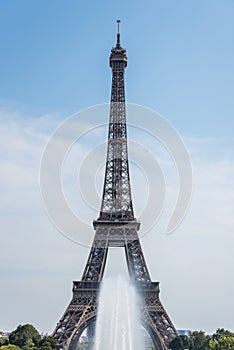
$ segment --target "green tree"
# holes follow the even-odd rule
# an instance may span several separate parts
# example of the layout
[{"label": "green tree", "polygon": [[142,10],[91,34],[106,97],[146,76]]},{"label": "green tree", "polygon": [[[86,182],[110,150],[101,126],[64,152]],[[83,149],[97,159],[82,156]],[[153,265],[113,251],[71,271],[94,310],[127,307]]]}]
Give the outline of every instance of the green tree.
[{"label": "green tree", "polygon": [[222,328],[219,328],[215,331],[217,332],[213,334],[212,339],[218,339],[222,337],[234,337],[234,333],[229,331],[230,330],[226,330]]},{"label": "green tree", "polygon": [[176,337],[170,342],[170,349],[173,350],[183,350],[187,349],[192,350],[193,348],[193,341],[188,336],[184,335],[180,335]]},{"label": "green tree", "polygon": [[183,345],[180,336],[175,337],[170,343],[169,346],[171,350],[181,350]]},{"label": "green tree", "polygon": [[18,346],[10,344],[8,345],[4,345],[0,347],[0,350],[21,350]]},{"label": "green tree", "polygon": [[224,337],[220,337],[217,339],[211,339],[209,343],[208,350],[234,350],[234,337],[230,337],[222,336]]},{"label": "green tree", "polygon": [[8,345],[9,343],[9,338],[6,336],[1,336],[0,339],[0,347],[4,345]]},{"label": "green tree", "polygon": [[10,343],[18,346],[25,349],[26,350],[33,347],[38,346],[41,340],[41,338],[36,328],[29,324],[24,324],[26,325],[19,325],[9,336],[9,341]]},{"label": "green tree", "polygon": [[193,342],[193,350],[207,350],[208,345],[210,340],[210,336],[205,334],[205,332],[201,331],[194,331],[191,338]]},{"label": "green tree", "polygon": [[24,346],[22,346],[22,350],[40,350],[36,347],[35,346],[35,345],[32,339],[27,339]]},{"label": "green tree", "polygon": [[56,341],[52,336],[48,336],[43,338],[42,339],[39,346],[40,350],[51,350],[55,349]]}]

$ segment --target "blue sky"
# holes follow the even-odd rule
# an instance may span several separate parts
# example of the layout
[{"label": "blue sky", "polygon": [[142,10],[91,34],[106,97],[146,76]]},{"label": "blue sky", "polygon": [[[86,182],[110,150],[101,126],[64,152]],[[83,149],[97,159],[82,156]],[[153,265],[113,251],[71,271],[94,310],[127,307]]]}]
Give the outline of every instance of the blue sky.
[{"label": "blue sky", "polygon": [[[105,1],[89,2],[69,0],[9,0],[0,2],[0,172],[1,208],[0,301],[0,330],[10,330],[22,323],[32,323],[42,332],[51,332],[71,298],[71,281],[80,278],[89,250],[66,239],[52,226],[43,208],[38,181],[41,157],[45,146],[52,132],[62,120],[81,109],[109,101],[111,80],[109,61],[110,51],[116,40],[116,19],[121,19],[121,43],[127,49],[128,65],[126,72],[126,87],[127,101],[153,108],[169,120],[183,137],[191,157],[194,175],[193,184],[194,188],[192,202],[188,213],[178,230],[171,237],[165,234],[166,223],[176,197],[178,182],[170,161],[157,144],[144,134],[129,133],[132,138],[139,137],[138,141],[155,155],[168,178],[168,195],[165,207],[166,211],[157,227],[141,241],[153,280],[161,280],[162,300],[178,329],[203,329],[211,333],[218,327],[233,328],[234,259],[233,255],[234,152],[233,126],[234,34],[234,2],[230,0],[199,0]],[[80,152],[75,150],[68,162],[66,185],[71,204],[79,203],[77,211],[82,210],[89,216],[89,210],[77,195],[77,166],[93,147],[94,138],[80,145]],[[146,186],[132,166],[131,174],[136,175],[133,181],[133,192],[144,191]],[[141,192],[134,194],[136,213],[141,204]],[[111,266],[115,272],[119,264],[119,257],[115,255]],[[106,139],[105,130],[98,140]],[[88,217],[91,226],[93,217]]]},{"label": "blue sky", "polygon": [[0,22],[1,53],[0,62],[1,85],[0,90],[0,101],[3,106],[19,109],[36,117],[44,113],[58,112],[68,115],[88,106],[109,101],[110,75],[108,64],[110,48],[115,44],[116,18],[122,19],[122,43],[127,49],[129,64],[126,72],[127,80],[127,101],[151,107],[157,110],[169,119],[182,132],[194,135],[215,135],[232,136],[233,119],[232,114],[234,101],[233,96],[234,61],[233,28],[234,5],[232,0],[189,1],[185,0],[173,1],[169,0],[145,1],[103,1],[92,3],[72,0],[68,2],[59,0],[41,1],[1,1]]}]

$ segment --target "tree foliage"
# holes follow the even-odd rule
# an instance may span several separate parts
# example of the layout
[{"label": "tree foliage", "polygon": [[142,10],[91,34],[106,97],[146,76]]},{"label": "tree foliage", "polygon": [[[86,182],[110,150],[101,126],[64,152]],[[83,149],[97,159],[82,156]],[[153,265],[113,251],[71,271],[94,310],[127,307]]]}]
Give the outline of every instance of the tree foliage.
[{"label": "tree foliage", "polygon": [[234,350],[234,337],[222,336],[217,339],[211,339],[209,343],[208,350]]},{"label": "tree foliage", "polygon": [[1,336],[0,339],[0,347],[4,345],[8,345],[9,343],[9,338],[6,336]]},{"label": "tree foliage", "polygon": [[18,346],[11,344],[7,345],[4,345],[0,347],[0,350],[20,350],[20,348]]},{"label": "tree foliage", "polygon": [[[8,337],[4,337],[7,341],[5,344],[2,339],[2,343],[0,342],[0,350],[51,350],[55,349],[56,344],[56,340],[51,336],[41,337],[39,333],[36,328],[29,324],[19,325],[14,331],[10,333],[9,338],[9,342]],[[9,345],[4,345],[9,343]]]},{"label": "tree foliage", "polygon": [[56,341],[52,336],[48,336],[48,337],[43,338],[40,343],[40,350],[50,350],[55,349]]},{"label": "tree foliage", "polygon": [[185,335],[180,335],[174,338],[170,344],[170,349],[173,350],[186,350],[184,349],[193,350],[207,350],[207,347],[211,338],[203,332],[201,331],[197,331],[193,332],[191,337],[189,337]]},{"label": "tree foliage", "polygon": [[222,337],[234,337],[234,333],[229,331],[230,330],[226,330],[222,328],[219,328],[215,331],[217,332],[213,334],[212,339],[218,339]]},{"label": "tree foliage", "polygon": [[193,345],[192,350],[207,350],[207,346],[208,346],[210,340],[210,336],[205,334],[205,332],[201,331],[194,331],[191,338],[193,342]]},{"label": "tree foliage", "polygon": [[26,350],[30,348],[38,346],[41,340],[41,338],[36,328],[29,324],[24,324],[26,325],[19,325],[9,336],[9,340],[10,344],[12,344],[16,345],[21,348],[25,348],[23,349]]},{"label": "tree foliage", "polygon": [[173,350],[178,350],[193,349],[193,343],[192,339],[191,339],[186,335],[179,335],[172,340],[170,344],[170,349]]}]

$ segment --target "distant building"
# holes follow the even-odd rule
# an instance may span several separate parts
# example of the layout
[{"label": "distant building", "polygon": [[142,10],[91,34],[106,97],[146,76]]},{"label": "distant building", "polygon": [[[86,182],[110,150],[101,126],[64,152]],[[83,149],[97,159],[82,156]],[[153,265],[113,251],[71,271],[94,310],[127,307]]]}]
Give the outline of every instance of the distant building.
[{"label": "distant building", "polygon": [[177,330],[178,335],[188,335],[186,336],[191,337],[192,335],[192,331],[190,330]]},{"label": "distant building", "polygon": [[9,333],[3,332],[5,331],[0,331],[0,337],[3,337],[8,336]]}]

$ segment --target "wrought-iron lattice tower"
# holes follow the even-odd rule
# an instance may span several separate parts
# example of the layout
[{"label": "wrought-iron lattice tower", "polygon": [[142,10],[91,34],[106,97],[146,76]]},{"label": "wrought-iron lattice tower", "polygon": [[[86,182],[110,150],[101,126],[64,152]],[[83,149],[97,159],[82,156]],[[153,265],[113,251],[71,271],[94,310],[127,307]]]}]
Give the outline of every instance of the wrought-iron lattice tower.
[{"label": "wrought-iron lattice tower", "polygon": [[124,72],[127,65],[126,50],[121,47],[120,41],[119,20],[118,25],[117,42],[115,47],[111,49],[110,66],[112,70],[112,82],[109,127],[106,167],[102,201],[99,218],[93,222],[95,235],[88,259],[81,280],[73,282],[73,297],[61,319],[54,330],[53,335],[57,342],[57,349],[70,350],[75,350],[79,338],[83,331],[95,322],[97,314],[97,301],[100,283],[103,276],[109,247],[124,247],[127,264],[130,277],[135,283],[143,301],[141,307],[142,324],[151,336],[156,350],[168,350],[170,342],[177,333],[159,298],[159,282],[152,282],[147,268],[138,235],[140,224],[134,217],[130,182],[128,158],[124,77]]}]

